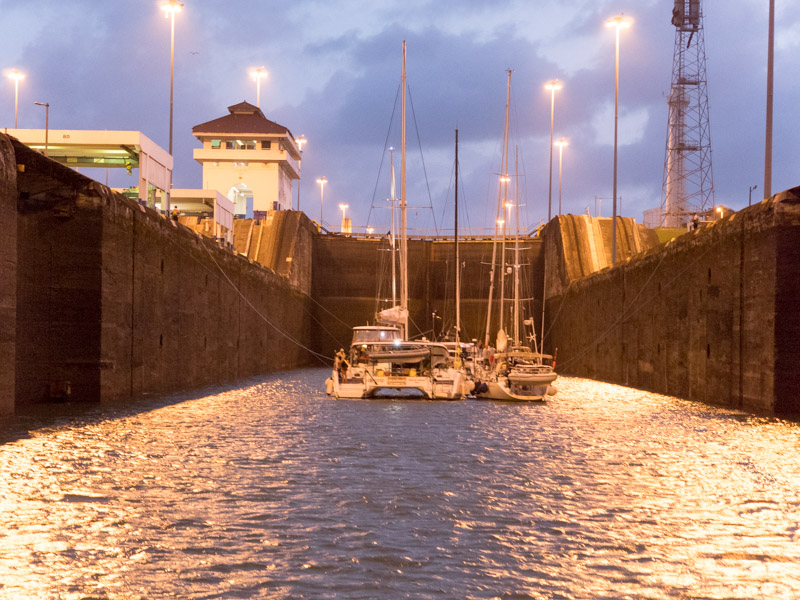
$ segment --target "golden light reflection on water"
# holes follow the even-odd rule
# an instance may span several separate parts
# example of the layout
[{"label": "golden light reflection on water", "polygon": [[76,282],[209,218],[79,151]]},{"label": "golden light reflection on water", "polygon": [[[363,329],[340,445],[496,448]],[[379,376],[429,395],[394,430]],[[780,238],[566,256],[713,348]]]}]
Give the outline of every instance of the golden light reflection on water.
[{"label": "golden light reflection on water", "polygon": [[453,597],[634,598],[800,598],[800,463],[800,431],[795,423],[746,415],[605,384],[564,378],[558,396],[545,405],[512,405],[473,401],[450,403],[409,401],[338,402],[323,396],[323,373],[316,369],[271,378],[260,384],[176,403],[110,410],[105,416],[29,417],[32,432],[0,447],[0,598],[151,598],[172,595],[189,598]]}]

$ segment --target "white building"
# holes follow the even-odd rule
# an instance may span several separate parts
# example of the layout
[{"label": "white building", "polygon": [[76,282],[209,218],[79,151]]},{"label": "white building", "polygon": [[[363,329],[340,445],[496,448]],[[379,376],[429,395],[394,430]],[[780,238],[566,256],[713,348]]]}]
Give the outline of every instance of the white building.
[{"label": "white building", "polygon": [[293,136],[287,128],[267,119],[258,107],[244,102],[228,107],[229,115],[193,127],[193,133],[204,146],[194,150],[193,157],[203,166],[203,189],[219,190],[235,203],[235,215],[245,215],[249,198],[254,212],[292,209],[293,181],[300,178],[300,152]]},{"label": "white building", "polygon": [[125,168],[131,174],[133,169],[138,169],[138,186],[133,187],[141,203],[165,211],[169,209],[169,199],[162,205],[160,197],[156,202],[156,190],[166,192],[170,187],[174,157],[139,131],[24,129],[8,129],[4,131],[31,148],[45,154],[51,159],[71,168]]}]

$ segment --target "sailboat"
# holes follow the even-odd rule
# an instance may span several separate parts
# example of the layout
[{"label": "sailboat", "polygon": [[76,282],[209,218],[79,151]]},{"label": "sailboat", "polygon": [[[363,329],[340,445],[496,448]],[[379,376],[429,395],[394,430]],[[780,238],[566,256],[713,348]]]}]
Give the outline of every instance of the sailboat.
[{"label": "sailboat", "polygon": [[354,327],[349,353],[339,352],[331,376],[326,381],[326,393],[337,398],[353,398],[394,397],[414,393],[425,398],[454,400],[464,398],[471,389],[463,371],[451,357],[445,345],[427,341],[408,340],[408,266],[406,180],[406,42],[403,41],[402,86],[400,237],[400,303],[376,314],[377,325]]},{"label": "sailboat", "polygon": [[[508,183],[512,180],[508,175],[508,139],[511,80],[511,70],[508,70],[508,81],[503,154],[501,162],[502,170],[501,187],[498,197],[498,205],[492,263],[485,342],[485,346],[489,347],[492,317],[491,310],[497,261],[497,247],[498,227],[502,223],[500,291],[499,298],[499,327],[496,339],[496,353],[477,363],[475,370],[475,396],[485,399],[512,401],[543,401],[547,396],[556,394],[556,389],[551,385],[557,377],[552,365],[552,356],[539,352],[532,319],[522,320],[523,330],[520,329],[520,271],[521,267],[519,253],[519,205],[518,186],[516,186],[516,203],[508,203]],[[513,338],[509,339],[504,327],[505,301],[506,235],[513,208],[515,217],[514,260]],[[532,329],[528,337],[534,344],[534,350],[523,344],[524,329],[527,325]],[[507,208],[507,217],[501,221],[501,207]]]}]

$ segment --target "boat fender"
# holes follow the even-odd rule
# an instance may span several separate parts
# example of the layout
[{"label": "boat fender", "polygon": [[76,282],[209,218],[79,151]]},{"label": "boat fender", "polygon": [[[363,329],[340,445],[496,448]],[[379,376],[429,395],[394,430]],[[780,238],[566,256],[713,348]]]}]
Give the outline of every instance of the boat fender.
[{"label": "boat fender", "polygon": [[325,380],[326,392],[330,396],[333,392],[333,381],[330,377]]},{"label": "boat fender", "polygon": [[484,382],[477,382],[475,383],[474,392],[475,394],[479,394],[488,392],[488,385]]},{"label": "boat fender", "polygon": [[548,385],[547,390],[547,395],[553,396],[557,394],[557,388],[551,385]]}]

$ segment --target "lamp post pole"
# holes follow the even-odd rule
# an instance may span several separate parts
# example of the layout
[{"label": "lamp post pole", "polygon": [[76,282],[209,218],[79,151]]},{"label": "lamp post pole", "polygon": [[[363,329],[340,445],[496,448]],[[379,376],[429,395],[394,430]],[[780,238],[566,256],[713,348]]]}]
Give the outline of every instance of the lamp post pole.
[{"label": "lamp post pole", "polygon": [[774,0],[770,0],[769,5],[768,48],[767,81],[766,118],[765,147],[765,163],[764,186],[763,190],[765,199],[771,197],[772,161],[772,132],[773,110],[773,76],[774,54],[774,26],[775,4]]},{"label": "lamp post pole", "polygon": [[300,159],[298,161],[298,179],[297,202],[297,210],[300,211],[300,176],[302,159],[303,145],[308,142],[304,135],[302,135],[297,139],[295,141],[299,148],[300,155]]},{"label": "lamp post pole", "polygon": [[749,189],[749,193],[748,206],[751,206],[752,197],[752,193],[757,187],[757,183],[756,185],[750,186]]},{"label": "lamp post pole", "polygon": [[315,181],[320,185],[320,220],[319,225],[321,230],[323,224],[323,215],[324,193],[324,187],[327,182],[327,178],[323,176]]},{"label": "lamp post pole", "polygon": [[613,170],[613,204],[612,227],[612,265],[616,263],[617,254],[616,249],[617,245],[616,241],[617,219],[617,170],[618,162],[617,158],[618,150],[618,101],[619,79],[620,29],[630,27],[630,22],[622,16],[618,16],[608,20],[606,25],[615,28],[616,39],[615,62],[615,100],[614,133]]},{"label": "lamp post pole", "polygon": [[346,233],[346,209],[350,206],[347,204],[339,204],[339,207],[342,211],[342,218],[341,231],[343,234]]},{"label": "lamp post pole", "polygon": [[49,103],[34,102],[34,104],[40,106],[44,106],[46,112],[45,135],[45,144],[44,155],[48,157],[48,148],[49,126]]},{"label": "lamp post pole", "polygon": [[559,148],[559,162],[558,199],[559,210],[557,214],[562,215],[562,173],[563,155],[563,151],[564,147],[568,145],[566,139],[561,138],[555,143]]},{"label": "lamp post pole", "polygon": [[170,65],[170,102],[169,125],[169,144],[168,151],[171,156],[173,153],[173,117],[174,95],[174,50],[175,28],[175,14],[182,10],[183,4],[177,0],[170,0],[162,5],[161,9],[165,11],[165,17],[170,18],[171,22],[171,36]]},{"label": "lamp post pole", "polygon": [[15,113],[14,129],[18,128],[18,109],[19,87],[19,81],[25,77],[25,75],[17,70],[13,70],[8,76],[14,80],[15,90]]},{"label": "lamp post pole", "polygon": [[554,104],[555,92],[563,87],[558,80],[552,80],[545,85],[545,88],[551,92],[551,104],[550,137],[549,170],[549,181],[548,204],[548,223],[552,217],[552,174],[553,152],[553,141],[554,119]]},{"label": "lamp post pole", "polygon": [[260,108],[260,80],[268,75],[264,67],[259,67],[251,72],[251,77],[256,81],[257,87],[257,102],[256,107]]}]

